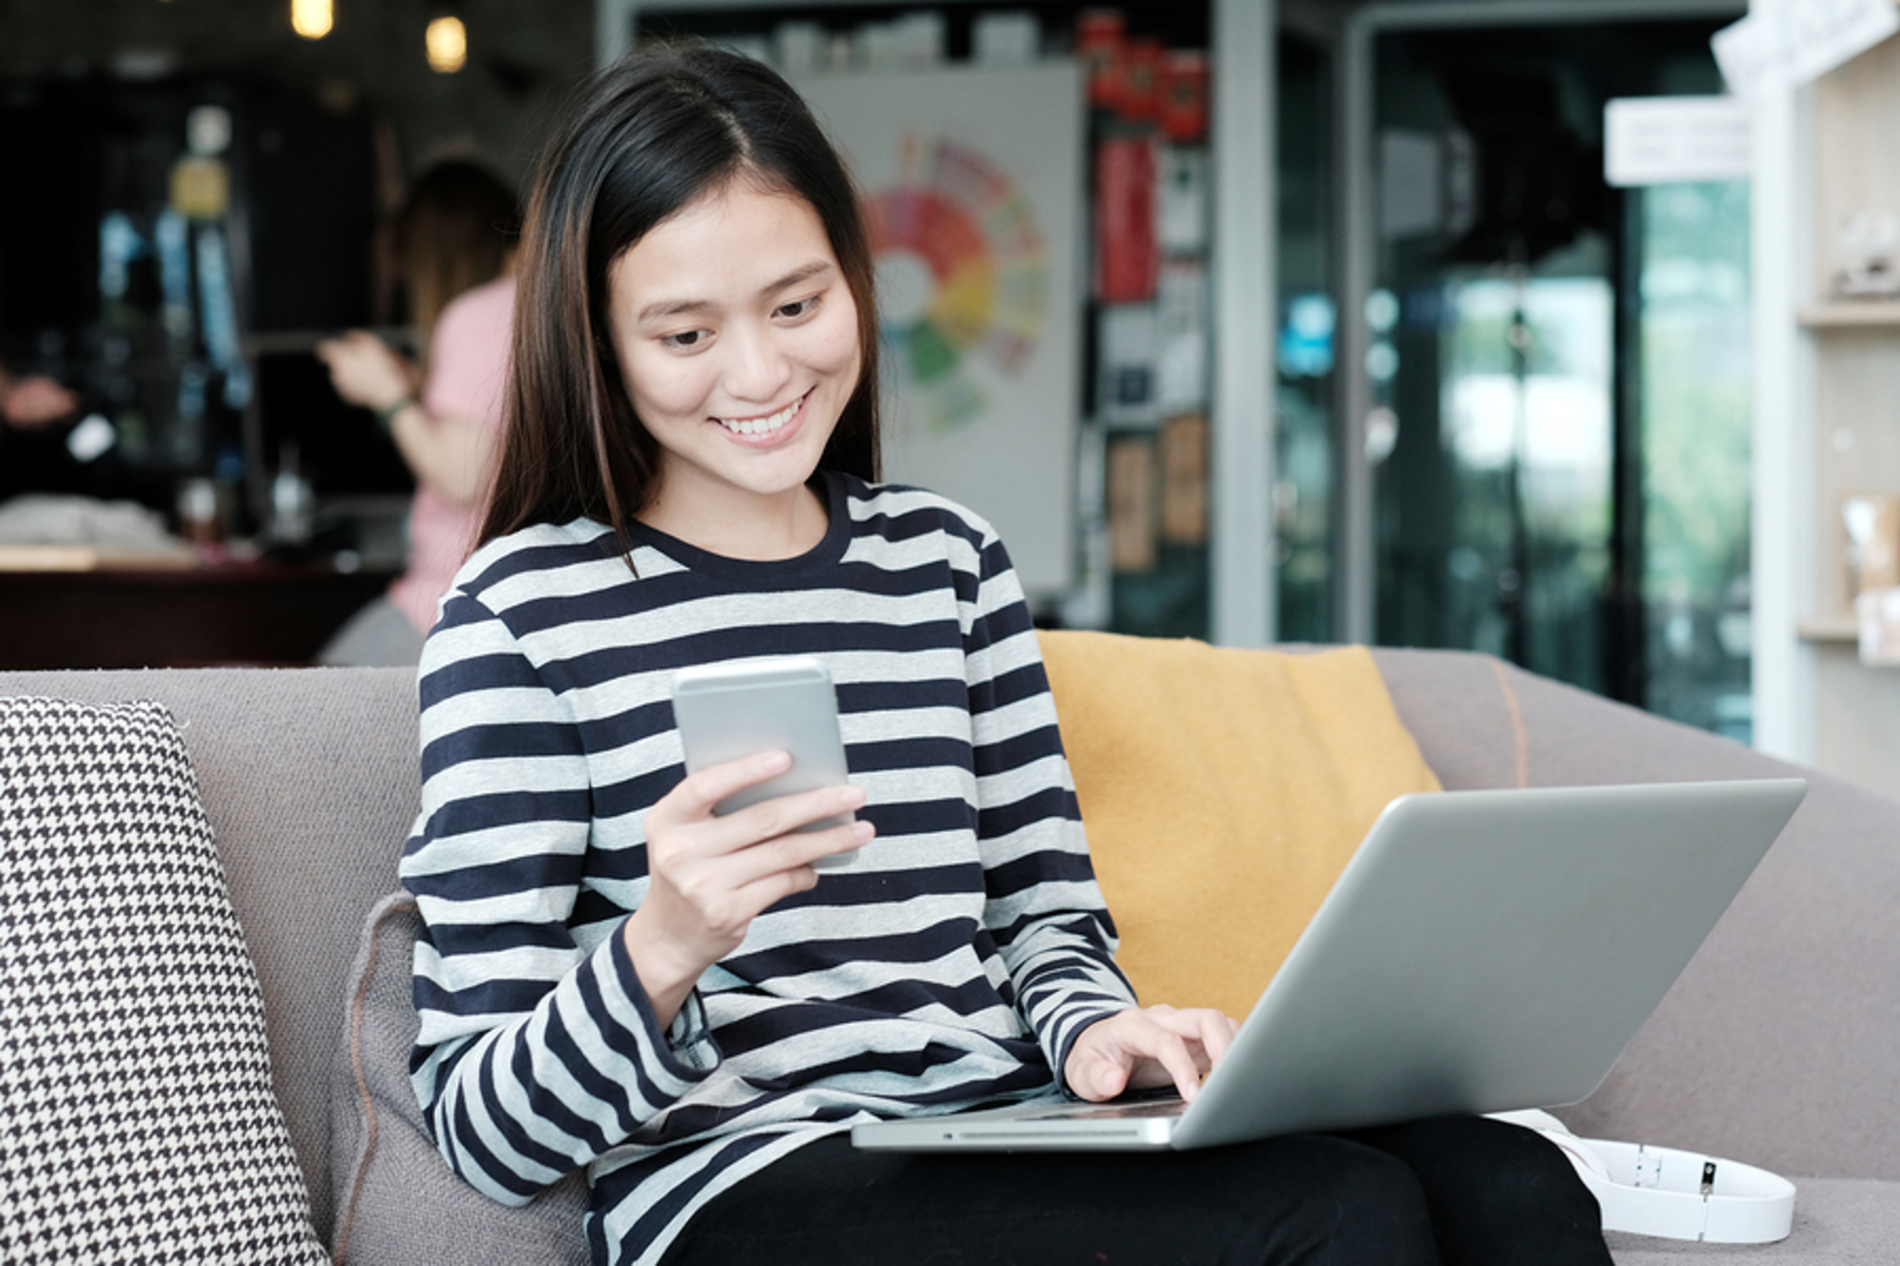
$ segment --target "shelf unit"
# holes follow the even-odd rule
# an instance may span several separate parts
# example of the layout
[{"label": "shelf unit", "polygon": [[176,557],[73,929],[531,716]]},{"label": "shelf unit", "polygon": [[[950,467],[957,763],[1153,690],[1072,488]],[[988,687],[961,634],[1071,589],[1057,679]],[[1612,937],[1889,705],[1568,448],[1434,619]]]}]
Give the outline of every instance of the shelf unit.
[{"label": "shelf unit", "polygon": [[[1839,508],[1845,495],[1861,492],[1900,492],[1900,300],[1835,298],[1832,281],[1841,269],[1838,229],[1854,211],[1900,212],[1900,167],[1891,157],[1900,129],[1900,39],[1895,37],[1824,76],[1792,102],[1767,108],[1756,122],[1766,156],[1757,172],[1758,353],[1757,496],[1758,741],[1761,746],[1878,792],[1900,798],[1900,669],[1864,666],[1859,660],[1847,539]],[[1790,262],[1787,241],[1812,241],[1812,252]]]},{"label": "shelf unit", "polygon": [[1851,616],[1840,615],[1823,617],[1810,617],[1797,622],[1797,634],[1805,642],[1819,644],[1858,643],[1858,625]]},{"label": "shelf unit", "polygon": [[1797,311],[1797,322],[1801,327],[1811,330],[1889,327],[1900,329],[1900,300],[1882,301],[1834,301],[1804,305]]}]

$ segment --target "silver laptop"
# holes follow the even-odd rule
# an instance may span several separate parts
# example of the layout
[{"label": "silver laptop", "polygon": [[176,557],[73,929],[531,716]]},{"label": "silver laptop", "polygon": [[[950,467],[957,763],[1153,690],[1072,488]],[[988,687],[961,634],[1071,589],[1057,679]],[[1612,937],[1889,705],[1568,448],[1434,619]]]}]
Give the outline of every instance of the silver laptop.
[{"label": "silver laptop", "polygon": [[1388,1124],[1448,1113],[1480,1113],[1573,1104],[1595,1091],[1746,881],[1805,795],[1805,781],[1791,779],[1581,788],[1448,792],[1400,797],[1381,814],[1191,1105],[1176,1098],[1095,1104],[1052,1102],[858,1125],[851,1136],[858,1147],[903,1150],[1189,1149],[1302,1132]]}]

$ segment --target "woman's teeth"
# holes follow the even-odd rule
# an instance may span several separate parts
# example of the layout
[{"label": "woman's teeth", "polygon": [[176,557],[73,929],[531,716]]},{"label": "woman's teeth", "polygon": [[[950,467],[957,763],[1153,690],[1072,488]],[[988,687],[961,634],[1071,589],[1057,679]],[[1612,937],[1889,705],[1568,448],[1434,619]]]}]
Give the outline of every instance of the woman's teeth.
[{"label": "woman's teeth", "polygon": [[742,435],[755,435],[773,432],[784,426],[796,413],[802,401],[802,397],[778,412],[763,418],[743,419],[715,419],[721,426],[734,433]]}]

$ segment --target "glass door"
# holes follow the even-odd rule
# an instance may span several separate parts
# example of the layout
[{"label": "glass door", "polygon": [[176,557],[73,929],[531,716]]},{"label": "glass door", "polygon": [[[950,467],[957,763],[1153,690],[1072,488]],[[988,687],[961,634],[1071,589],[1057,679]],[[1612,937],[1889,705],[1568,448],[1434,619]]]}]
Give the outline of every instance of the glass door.
[{"label": "glass door", "polygon": [[1369,225],[1377,243],[1363,314],[1364,461],[1368,463],[1373,636],[1379,643],[1480,649],[1562,681],[1747,737],[1747,227],[1745,190],[1719,185],[1616,191],[1603,181],[1602,108],[1613,97],[1720,92],[1707,38],[1720,23],[1702,19],[1609,25],[1384,31],[1373,43],[1370,159],[1376,172]]},{"label": "glass door", "polygon": [[1279,289],[1273,499],[1277,640],[1291,642],[1337,641],[1335,554],[1337,457],[1336,432],[1337,247],[1334,237],[1334,50],[1320,34],[1282,26],[1277,43],[1277,276]]},{"label": "glass door", "polygon": [[1632,333],[1642,461],[1641,521],[1642,701],[1651,711],[1746,742],[1752,741],[1750,532],[1751,402],[1750,360],[1749,191],[1746,181],[1658,186],[1629,193],[1624,223],[1636,263],[1631,307],[1637,312]]}]

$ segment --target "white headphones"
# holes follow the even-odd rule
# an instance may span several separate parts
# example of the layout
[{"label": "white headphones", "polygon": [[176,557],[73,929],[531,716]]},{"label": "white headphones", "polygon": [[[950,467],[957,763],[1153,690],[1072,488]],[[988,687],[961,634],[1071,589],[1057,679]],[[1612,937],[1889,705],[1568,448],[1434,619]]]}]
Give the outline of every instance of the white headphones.
[{"label": "white headphones", "polygon": [[1603,1228],[1665,1238],[1722,1243],[1765,1243],[1784,1239],[1791,1231],[1796,1187],[1786,1179],[1757,1167],[1694,1153],[1642,1144],[1578,1138],[1549,1113],[1534,1110],[1491,1114],[1495,1118],[1539,1131],[1565,1152],[1602,1209]]}]

